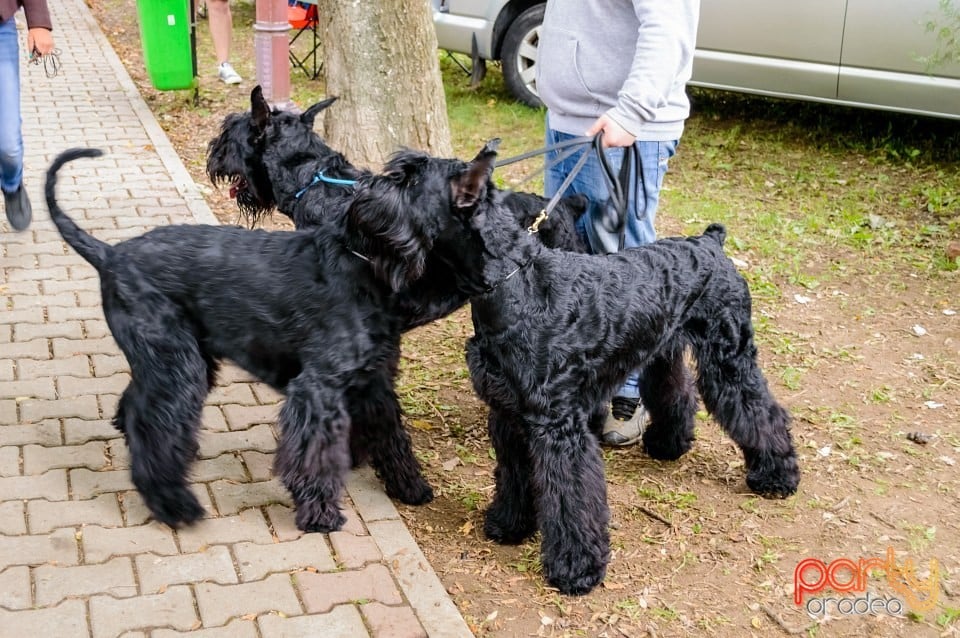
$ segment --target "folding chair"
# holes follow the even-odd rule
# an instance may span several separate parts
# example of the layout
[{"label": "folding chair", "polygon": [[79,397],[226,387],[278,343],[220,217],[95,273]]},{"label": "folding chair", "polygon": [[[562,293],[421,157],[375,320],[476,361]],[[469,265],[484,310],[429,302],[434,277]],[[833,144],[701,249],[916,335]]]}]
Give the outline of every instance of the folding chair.
[{"label": "folding chair", "polygon": [[[289,57],[292,66],[303,71],[308,78],[317,79],[322,64],[318,59],[318,51],[320,44],[318,36],[318,22],[317,1],[288,0],[288,22],[295,31],[289,43]],[[309,38],[303,41],[303,45],[299,47],[300,54],[295,47],[298,39],[309,31]]]}]

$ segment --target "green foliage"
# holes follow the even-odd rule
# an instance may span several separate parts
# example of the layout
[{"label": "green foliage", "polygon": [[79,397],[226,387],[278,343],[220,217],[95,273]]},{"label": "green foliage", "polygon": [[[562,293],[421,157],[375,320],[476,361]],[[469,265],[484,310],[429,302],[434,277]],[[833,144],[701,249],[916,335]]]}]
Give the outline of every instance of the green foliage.
[{"label": "green foliage", "polygon": [[939,5],[940,15],[935,19],[931,18],[924,25],[926,33],[935,33],[937,44],[936,50],[930,56],[921,56],[919,60],[924,63],[928,72],[949,64],[960,63],[960,7],[951,0],[940,0]]}]

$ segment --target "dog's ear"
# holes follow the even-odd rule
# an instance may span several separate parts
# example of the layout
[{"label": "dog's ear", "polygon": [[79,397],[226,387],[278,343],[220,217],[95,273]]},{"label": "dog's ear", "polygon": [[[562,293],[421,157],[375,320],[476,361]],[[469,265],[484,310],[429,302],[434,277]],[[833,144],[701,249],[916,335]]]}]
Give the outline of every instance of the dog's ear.
[{"label": "dog's ear", "polygon": [[361,253],[368,259],[377,277],[390,286],[392,290],[398,291],[420,278],[424,274],[429,241],[422,229],[417,224],[416,208],[409,200],[403,187],[398,185],[397,176],[404,180],[406,172],[398,170],[396,174],[384,174],[372,177],[359,188],[348,210],[347,223],[348,232],[359,239]]},{"label": "dog's ear", "polygon": [[255,127],[262,131],[266,126],[270,117],[271,113],[269,105],[265,99],[260,85],[256,85],[251,92],[251,106],[252,122]]},{"label": "dog's ear", "polygon": [[453,183],[453,195],[456,208],[469,208],[473,206],[484,197],[487,184],[492,174],[500,140],[496,138],[487,143],[468,166],[467,170],[458,176]]},{"label": "dog's ear", "polygon": [[429,156],[421,152],[403,148],[394,153],[385,165],[381,176],[391,182],[398,187],[405,185],[413,177],[422,173],[429,160]]},{"label": "dog's ear", "polygon": [[339,98],[336,96],[332,96],[327,99],[312,105],[300,116],[300,120],[309,127],[313,128],[315,119],[318,114],[335,102]]}]

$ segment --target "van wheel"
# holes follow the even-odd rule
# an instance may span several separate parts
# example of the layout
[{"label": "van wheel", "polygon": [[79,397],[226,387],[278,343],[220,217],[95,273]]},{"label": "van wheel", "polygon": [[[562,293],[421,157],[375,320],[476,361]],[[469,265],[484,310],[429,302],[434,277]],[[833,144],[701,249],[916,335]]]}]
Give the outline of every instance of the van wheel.
[{"label": "van wheel", "polygon": [[505,35],[501,52],[501,59],[504,81],[508,89],[515,98],[527,105],[536,108],[543,106],[537,92],[535,78],[540,29],[543,19],[545,4],[539,4],[524,11],[512,23]]}]

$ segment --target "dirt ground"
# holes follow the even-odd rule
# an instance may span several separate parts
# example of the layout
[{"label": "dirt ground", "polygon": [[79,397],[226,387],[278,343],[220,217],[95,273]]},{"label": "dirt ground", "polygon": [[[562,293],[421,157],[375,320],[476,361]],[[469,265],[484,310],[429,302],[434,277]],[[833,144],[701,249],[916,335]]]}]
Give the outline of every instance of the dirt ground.
[{"label": "dirt ground", "polygon": [[[727,244],[754,288],[761,361],[776,396],[792,413],[803,478],[798,495],[782,501],[760,500],[746,489],[742,456],[706,415],[699,419],[696,448],[675,464],[652,461],[639,447],[606,451],[613,554],[605,583],[586,597],[565,597],[545,585],[540,573],[537,539],[517,547],[501,547],[483,539],[483,511],[493,491],[493,462],[485,426],[485,408],[472,394],[462,348],[472,329],[467,309],[406,336],[400,392],[417,450],[438,497],[420,509],[400,506],[401,514],[477,636],[778,636],[948,636],[960,634],[960,449],[960,282],[958,271],[930,266],[957,237],[955,209],[949,237],[892,260],[876,259],[883,247],[860,251],[837,243],[800,250],[795,274],[781,270],[760,278],[761,267],[779,256]],[[89,0],[98,20],[198,184],[210,186],[203,171],[206,145],[227,113],[246,109],[254,72],[251,54],[234,62],[246,81],[237,88],[218,84],[201,40],[200,102],[192,109],[186,95],[154,92],[144,74],[133,5],[129,0]],[[891,547],[898,567],[913,560],[918,580],[896,590],[876,569],[867,573],[866,586],[872,598],[907,600],[929,582],[938,601],[930,612],[906,605],[902,616],[832,612],[815,619],[794,603],[794,570],[803,559],[885,559]],[[691,201],[722,194],[723,201],[756,200],[755,175],[718,176],[707,146],[689,145],[673,159],[660,216],[661,234],[683,233],[689,222],[700,223]],[[741,125],[723,115],[695,113],[686,136],[724,136]],[[887,192],[913,193],[917,172],[880,169]],[[222,222],[237,223],[236,209],[223,192],[209,187],[206,200]],[[919,205],[912,218],[898,220],[903,233],[917,232],[934,222]],[[769,157],[780,176],[800,174],[792,157]],[[872,158],[853,148],[845,162],[870,169]],[[843,179],[820,185],[824,196],[840,196]],[[772,185],[768,202],[791,199]],[[823,593],[809,596],[862,597],[864,593]],[[840,568],[835,582],[847,582],[850,573]],[[894,214],[880,205],[878,223]],[[943,170],[958,171],[956,160]]]}]

